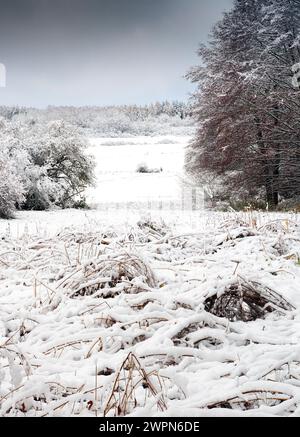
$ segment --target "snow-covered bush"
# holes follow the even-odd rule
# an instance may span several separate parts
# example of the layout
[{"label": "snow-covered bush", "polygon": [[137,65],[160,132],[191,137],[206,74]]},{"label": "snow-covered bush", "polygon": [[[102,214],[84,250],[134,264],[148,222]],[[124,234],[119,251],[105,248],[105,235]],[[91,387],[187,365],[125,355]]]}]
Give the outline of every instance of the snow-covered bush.
[{"label": "snow-covered bush", "polygon": [[29,153],[32,165],[29,177],[29,184],[27,188],[26,200],[23,206],[26,209],[42,210],[54,206],[65,208],[75,206],[73,205],[83,201],[85,189],[94,182],[94,163],[91,157],[87,155],[86,150],[87,144],[84,138],[75,129],[61,121],[57,121],[37,128],[32,136],[27,139],[27,149]]},{"label": "snow-covered bush", "polygon": [[17,201],[20,208],[30,210],[44,210],[53,206],[64,208],[85,204],[84,192],[87,187],[93,183],[94,177],[94,162],[86,152],[87,143],[77,130],[61,121],[46,123],[32,120],[12,122],[0,119],[0,148],[3,156],[2,161],[6,163],[5,171],[11,174],[11,177],[17,177],[17,181],[22,187],[23,198],[11,194],[12,190],[6,191],[5,197],[10,200],[12,205]]},{"label": "snow-covered bush", "polygon": [[16,207],[16,205],[22,202],[24,198],[23,196],[24,190],[20,177],[16,174],[16,169],[13,165],[7,151],[0,150],[0,218],[5,218],[5,219],[13,217]]},{"label": "snow-covered bush", "polygon": [[149,168],[149,166],[145,163],[140,163],[137,168],[136,171],[138,173],[147,174],[156,173],[160,173],[164,170],[162,168],[158,169],[159,168]]}]

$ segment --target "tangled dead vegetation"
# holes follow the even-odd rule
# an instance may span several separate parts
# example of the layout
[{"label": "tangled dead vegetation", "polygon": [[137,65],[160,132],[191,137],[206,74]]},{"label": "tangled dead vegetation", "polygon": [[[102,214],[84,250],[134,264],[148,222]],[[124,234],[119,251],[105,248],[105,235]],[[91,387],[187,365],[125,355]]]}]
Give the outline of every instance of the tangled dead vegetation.
[{"label": "tangled dead vegetation", "polygon": [[276,234],[280,233],[281,234],[287,234],[294,231],[299,227],[298,224],[293,221],[293,220],[286,219],[284,220],[277,220],[271,221],[265,224],[258,229],[261,231],[266,231],[271,232]]},{"label": "tangled dead vegetation", "polygon": [[291,400],[292,396],[288,394],[281,390],[262,389],[258,389],[248,390],[243,391],[240,395],[229,398],[219,402],[209,404],[207,407],[209,409],[223,409],[248,411],[258,409],[263,405],[267,406],[271,408],[276,407],[283,403]]},{"label": "tangled dead vegetation", "polygon": [[92,296],[101,291],[100,295],[106,297],[112,292],[114,294],[124,291],[128,293],[136,293],[141,289],[154,288],[156,285],[156,280],[153,272],[149,266],[140,258],[136,254],[121,253],[116,255],[104,255],[76,269],[70,273],[61,281],[60,286],[68,291],[71,298],[82,296]]},{"label": "tangled dead vegetation", "polygon": [[225,289],[225,290],[219,297],[217,293],[205,300],[205,310],[214,315],[222,318],[226,318],[231,321],[238,321],[249,322],[265,318],[268,313],[277,312],[283,314],[287,311],[291,311],[295,309],[289,302],[273,290],[258,283],[251,281],[240,280]]},{"label": "tangled dead vegetation", "polygon": [[298,288],[300,278],[299,257],[300,251],[298,229],[290,225],[289,230],[264,226],[273,221],[256,216],[257,224],[252,226],[244,215],[231,217],[220,226],[218,215],[203,217],[204,228],[199,230],[177,228],[173,223],[166,227],[160,220],[143,219],[138,223],[113,230],[110,224],[78,230],[69,228],[53,237],[27,234],[18,238],[6,234],[0,243],[0,416],[93,416],[162,415],[227,414],[254,415],[263,413],[286,416],[299,415],[300,403],[300,370],[299,361],[300,324]]},{"label": "tangled dead vegetation", "polygon": [[151,236],[155,237],[156,238],[161,238],[165,236],[169,230],[165,223],[161,220],[162,221],[155,221],[148,217],[141,220],[137,223],[138,227],[145,232],[146,232]]}]

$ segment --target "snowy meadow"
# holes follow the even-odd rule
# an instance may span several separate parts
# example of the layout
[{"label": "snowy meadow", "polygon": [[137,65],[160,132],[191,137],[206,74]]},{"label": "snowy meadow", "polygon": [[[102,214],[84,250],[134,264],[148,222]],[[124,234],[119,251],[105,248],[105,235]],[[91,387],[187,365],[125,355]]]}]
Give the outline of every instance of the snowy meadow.
[{"label": "snowy meadow", "polygon": [[[96,187],[90,189],[88,193],[88,203],[96,207],[110,203],[119,204],[124,207],[128,202],[140,203],[157,202],[179,202],[182,194],[182,180],[184,176],[183,163],[184,165],[185,148],[191,140],[191,136],[171,136],[140,136],[128,138],[94,138],[90,139],[91,146],[88,150],[90,154],[96,157],[96,174],[97,182]],[[145,172],[140,171],[141,167]]]},{"label": "snowy meadow", "polygon": [[[94,206],[91,210],[18,211],[15,220],[0,220],[0,415],[24,417],[85,416],[97,417],[130,416],[300,416],[300,301],[299,292],[300,270],[300,221],[297,213],[219,212],[179,207],[182,193],[181,181],[184,149],[188,138],[92,139],[90,149],[96,158],[97,186],[89,191],[89,199]],[[152,169],[163,168],[162,172],[142,174],[135,171],[142,162]],[[167,186],[162,195],[163,209],[157,208],[152,203],[162,185]]]}]

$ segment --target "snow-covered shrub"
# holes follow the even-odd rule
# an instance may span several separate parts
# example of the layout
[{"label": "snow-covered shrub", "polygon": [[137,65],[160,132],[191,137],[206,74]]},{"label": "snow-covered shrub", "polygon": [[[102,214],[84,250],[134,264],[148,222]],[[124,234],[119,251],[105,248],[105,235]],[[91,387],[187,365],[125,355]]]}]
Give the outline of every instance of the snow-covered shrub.
[{"label": "snow-covered shrub", "polygon": [[25,209],[43,210],[51,206],[55,206],[64,208],[73,206],[84,199],[84,193],[86,188],[94,182],[94,162],[91,157],[87,155],[86,150],[87,144],[84,138],[73,128],[60,121],[49,123],[46,127],[41,127],[35,131],[34,136],[28,139],[27,147],[30,157],[32,165],[29,177],[30,181],[24,205]]},{"label": "snow-covered shrub", "polygon": [[0,218],[5,218],[5,219],[13,217],[17,204],[21,203],[23,200],[23,194],[24,190],[19,176],[17,175],[16,170],[13,165],[7,151],[0,150]]},{"label": "snow-covered shrub", "polygon": [[[94,177],[94,160],[86,153],[87,141],[80,135],[76,129],[60,121],[48,123],[34,119],[26,120],[8,121],[2,118],[0,122],[0,149],[2,153],[2,173],[7,172],[8,178],[2,182],[12,187],[1,195],[11,201],[12,205],[17,202],[20,208],[30,210],[44,210],[53,206],[64,208],[76,206],[85,204],[84,192],[87,187],[93,183]],[[24,196],[12,195],[15,185]],[[14,184],[11,179],[15,178]]]},{"label": "snow-covered shrub", "polygon": [[147,164],[145,163],[140,163],[137,168],[136,171],[138,173],[147,174],[156,173],[160,173],[164,170],[162,168],[158,169],[159,168],[149,168]]}]

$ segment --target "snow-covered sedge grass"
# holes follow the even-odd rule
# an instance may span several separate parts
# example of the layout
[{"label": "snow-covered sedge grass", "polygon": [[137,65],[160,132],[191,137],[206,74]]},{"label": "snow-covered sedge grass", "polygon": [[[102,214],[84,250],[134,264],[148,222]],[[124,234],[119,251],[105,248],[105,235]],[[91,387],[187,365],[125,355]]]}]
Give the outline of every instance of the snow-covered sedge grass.
[{"label": "snow-covered sedge grass", "polygon": [[[232,414],[255,415],[300,415],[300,321],[299,266],[300,240],[299,216],[294,214],[185,212],[154,213],[141,220],[136,213],[106,217],[95,211],[85,212],[66,211],[49,213],[21,213],[16,221],[0,223],[0,410],[1,416],[110,415],[189,415]],[[229,289],[241,276],[246,281],[259,284],[281,295],[296,308],[290,311],[269,313],[266,318],[246,323],[217,317],[205,311],[204,303],[209,297]]]}]

